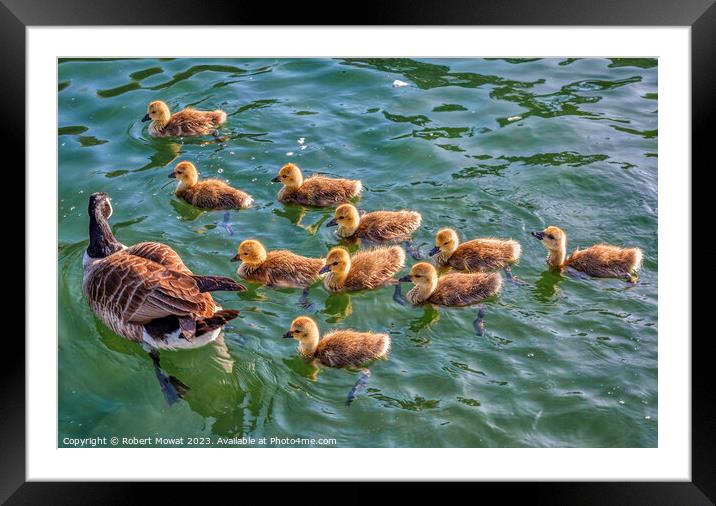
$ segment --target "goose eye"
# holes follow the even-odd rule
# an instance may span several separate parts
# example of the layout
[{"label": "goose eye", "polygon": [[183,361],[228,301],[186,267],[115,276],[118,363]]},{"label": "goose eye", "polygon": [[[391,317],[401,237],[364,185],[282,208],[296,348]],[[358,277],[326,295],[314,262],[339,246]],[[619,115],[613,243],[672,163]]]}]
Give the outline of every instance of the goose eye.
[{"label": "goose eye", "polygon": [[447,241],[443,243],[443,245],[447,245],[448,243],[448,241]]},{"label": "goose eye", "polygon": [[554,236],[552,234],[548,234],[547,237],[550,239],[554,239]]}]

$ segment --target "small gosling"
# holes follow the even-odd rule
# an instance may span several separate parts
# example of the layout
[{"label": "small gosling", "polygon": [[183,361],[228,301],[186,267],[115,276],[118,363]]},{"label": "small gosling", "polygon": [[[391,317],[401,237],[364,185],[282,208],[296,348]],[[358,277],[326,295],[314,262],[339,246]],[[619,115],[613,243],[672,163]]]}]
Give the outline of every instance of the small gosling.
[{"label": "small gosling", "polygon": [[[475,305],[487,298],[499,293],[502,285],[502,278],[499,273],[452,273],[439,277],[434,266],[426,262],[421,262],[413,265],[410,274],[399,279],[400,282],[412,282],[415,286],[405,295],[412,305],[431,304],[446,307],[463,307]],[[479,308],[477,317],[473,324],[477,334],[482,335],[484,331],[484,326],[482,320],[484,316],[484,310]],[[399,284],[396,288],[394,297],[397,302],[404,304]]]},{"label": "small gosling", "polygon": [[511,239],[507,240],[496,238],[480,238],[467,241],[461,244],[457,232],[450,228],[443,228],[437,232],[435,239],[435,247],[429,252],[429,256],[435,256],[437,266],[448,266],[458,270],[470,272],[478,272],[504,269],[508,279],[512,280],[511,265],[519,259],[522,253],[520,242]]},{"label": "small gosling", "polygon": [[171,114],[169,107],[162,101],[151,101],[147,108],[147,114],[143,117],[142,122],[151,121],[149,128],[150,135],[157,137],[177,137],[200,136],[209,134],[217,135],[217,128],[228,120],[225,112],[221,110],[207,111],[201,111],[190,108]]},{"label": "small gosling", "polygon": [[350,405],[355,398],[357,391],[365,386],[370,375],[368,368],[363,368],[366,364],[375,360],[386,358],[390,350],[391,342],[389,335],[370,332],[359,332],[351,330],[334,330],[327,333],[321,338],[318,326],[314,320],[304,315],[293,320],[290,329],[283,337],[296,339],[299,343],[298,352],[302,358],[316,365],[335,368],[363,369],[361,375],[347,397],[346,405]]},{"label": "small gosling", "polygon": [[351,257],[348,251],[341,247],[337,247],[330,250],[327,256],[325,266],[318,272],[322,274],[327,273],[323,280],[324,286],[329,292],[350,291],[378,288],[390,282],[395,274],[403,268],[405,260],[405,252],[400,246],[390,246],[359,252]]},{"label": "small gosling", "polygon": [[288,163],[281,168],[277,177],[273,178],[271,182],[281,182],[284,186],[278,193],[278,200],[283,203],[290,203],[318,207],[326,207],[348,202],[359,195],[362,190],[362,183],[358,180],[338,179],[315,175],[304,180],[301,170],[296,164]]},{"label": "small gosling", "polygon": [[193,163],[186,161],[179,162],[167,177],[179,180],[175,193],[177,197],[200,209],[211,210],[234,210],[250,208],[254,199],[248,194],[229,185],[223,181],[216,179],[206,179],[199,181],[197,169]]},{"label": "small gosling", "polygon": [[638,279],[638,272],[642,266],[643,256],[642,250],[638,248],[625,248],[604,244],[598,244],[582,250],[575,250],[571,255],[567,256],[567,235],[563,230],[555,226],[550,226],[540,232],[531,232],[533,236],[541,241],[548,252],[547,263],[550,268],[557,270],[570,268],[592,277],[609,278],[618,278],[634,284]]}]

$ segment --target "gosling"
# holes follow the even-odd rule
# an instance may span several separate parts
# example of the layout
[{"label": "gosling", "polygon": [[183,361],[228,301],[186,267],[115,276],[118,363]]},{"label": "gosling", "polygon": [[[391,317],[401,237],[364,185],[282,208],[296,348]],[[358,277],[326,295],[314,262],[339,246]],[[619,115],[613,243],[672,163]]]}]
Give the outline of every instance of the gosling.
[{"label": "gosling", "polygon": [[386,334],[381,334],[370,332],[359,332],[351,330],[334,330],[326,333],[321,340],[318,326],[314,320],[304,315],[293,320],[290,329],[283,337],[296,339],[299,343],[298,352],[301,357],[315,365],[336,368],[362,369],[358,380],[347,397],[346,405],[350,405],[354,399],[359,389],[365,387],[371,372],[363,366],[373,361],[387,358],[391,345],[390,337]]},{"label": "gosling", "polygon": [[276,250],[268,252],[258,240],[245,240],[240,245],[237,253],[230,261],[235,262],[242,262],[237,271],[237,275],[247,281],[258,283],[272,287],[287,288],[303,288],[303,293],[298,303],[303,307],[308,308],[312,306],[308,298],[308,292],[310,285],[319,280],[321,268],[325,265],[324,259],[304,257],[287,250]]},{"label": "gosling", "polygon": [[149,128],[150,135],[157,137],[178,137],[201,136],[209,134],[218,135],[218,127],[227,122],[227,115],[223,110],[201,111],[190,108],[171,114],[169,107],[163,102],[158,100],[148,103],[147,114],[143,117],[142,122],[151,121]]},{"label": "gosling", "polygon": [[[502,278],[499,273],[494,272],[488,273],[452,273],[439,277],[434,266],[426,262],[420,262],[413,266],[409,275],[400,278],[398,282],[412,282],[415,286],[405,295],[412,305],[431,304],[446,307],[464,307],[478,304],[487,298],[496,295],[500,292],[502,284]],[[484,309],[480,307],[473,325],[478,336],[484,335]],[[398,284],[395,291],[394,299],[401,304],[405,304]]]},{"label": "gosling", "polygon": [[314,175],[304,180],[301,170],[296,164],[288,163],[281,168],[277,177],[273,178],[271,182],[281,182],[284,186],[278,193],[278,200],[283,203],[290,203],[318,207],[326,207],[348,202],[359,195],[362,190],[362,184],[359,180],[337,179]]},{"label": "gosling", "polygon": [[186,161],[179,162],[167,177],[177,179],[179,183],[175,192],[177,197],[200,209],[209,210],[234,210],[250,208],[254,199],[248,194],[232,187],[223,181],[216,179],[206,179],[199,181],[197,169],[193,163]]},{"label": "gosling", "polygon": [[461,243],[457,232],[450,228],[443,228],[437,232],[435,239],[435,247],[429,252],[429,256],[434,256],[437,266],[448,266],[458,270],[470,272],[482,272],[503,269],[508,279],[515,282],[511,272],[511,265],[518,261],[522,253],[520,242],[511,239],[507,240],[496,238],[480,238]]},{"label": "gosling", "polygon": [[334,218],[327,223],[327,227],[338,226],[336,233],[339,237],[346,239],[364,241],[371,243],[383,243],[393,241],[405,242],[407,248],[415,258],[419,258],[419,253],[413,247],[410,235],[420,227],[422,220],[421,215],[417,212],[405,210],[397,211],[378,211],[360,214],[357,208],[351,204],[342,204],[336,208]]},{"label": "gosling", "polygon": [[324,267],[318,272],[322,274],[326,273],[323,280],[324,286],[329,292],[354,291],[365,289],[375,289],[387,284],[393,280],[393,276],[403,268],[405,260],[405,252],[400,246],[390,246],[360,252],[351,257],[347,250],[340,247],[331,249],[327,255]]},{"label": "gosling", "polygon": [[548,252],[547,263],[551,269],[560,270],[569,268],[592,277],[607,278],[618,278],[634,284],[638,279],[638,272],[642,266],[643,254],[641,248],[625,248],[604,244],[598,244],[582,250],[575,250],[571,255],[567,257],[567,235],[563,230],[555,226],[550,226],[540,232],[531,232],[533,236],[541,241]]}]

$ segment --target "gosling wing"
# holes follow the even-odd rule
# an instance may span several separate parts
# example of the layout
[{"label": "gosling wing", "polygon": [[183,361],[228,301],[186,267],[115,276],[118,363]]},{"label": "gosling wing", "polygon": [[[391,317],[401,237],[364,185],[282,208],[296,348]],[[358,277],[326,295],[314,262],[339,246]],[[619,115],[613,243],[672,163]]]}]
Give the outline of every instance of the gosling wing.
[{"label": "gosling wing", "polygon": [[639,251],[637,248],[621,248],[614,246],[603,244],[599,244],[582,250],[578,250],[574,251],[565,264],[593,277],[623,277],[629,275],[635,263],[637,255]]},{"label": "gosling wing", "polygon": [[502,279],[500,275],[496,273],[455,273],[448,274],[439,278],[437,287],[427,302],[444,306],[468,306],[478,303],[484,299],[498,293],[501,287]]},{"label": "gosling wing", "polygon": [[420,214],[408,211],[402,212],[380,211],[376,211],[362,215],[356,235],[365,239],[376,242],[404,238],[408,237],[420,226],[421,220]]},{"label": "gosling wing", "polygon": [[386,342],[387,336],[383,334],[365,333],[348,330],[328,332],[319,342],[316,352],[316,357],[325,365],[331,367],[358,367],[383,356],[387,353],[389,346]]},{"label": "gosling wing", "polygon": [[350,290],[359,290],[364,288],[371,289],[381,286],[389,280],[399,271],[403,268],[405,259],[405,253],[402,248],[396,246],[388,248],[379,248],[360,252],[354,255],[351,259],[351,267],[345,281],[345,287]]}]

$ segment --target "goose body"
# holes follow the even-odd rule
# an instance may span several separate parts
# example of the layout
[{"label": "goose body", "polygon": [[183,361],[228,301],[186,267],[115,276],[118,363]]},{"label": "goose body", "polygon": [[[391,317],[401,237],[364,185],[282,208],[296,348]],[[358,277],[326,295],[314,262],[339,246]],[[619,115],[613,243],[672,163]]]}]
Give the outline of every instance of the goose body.
[{"label": "goose body", "polygon": [[567,237],[565,232],[558,227],[550,226],[540,232],[532,232],[533,236],[542,242],[548,253],[547,262],[550,268],[560,270],[566,268],[571,268],[592,277],[607,278],[619,278],[634,283],[638,278],[638,272],[641,268],[643,260],[643,251],[638,248],[623,248],[606,244],[598,244],[582,250],[575,250],[571,255],[567,256]]},{"label": "goose body", "polygon": [[168,178],[176,178],[179,182],[175,194],[180,198],[199,209],[212,210],[237,210],[251,207],[253,200],[250,195],[238,189],[232,187],[225,182],[217,179],[209,179],[199,180],[197,168],[190,162],[184,161],[177,164],[173,171],[169,174]]},{"label": "goose body", "polygon": [[151,121],[149,128],[150,135],[157,137],[178,137],[201,136],[216,133],[217,128],[228,120],[225,112],[221,110],[207,111],[202,111],[190,108],[171,114],[169,107],[163,101],[153,101],[148,105],[147,113],[141,121]]},{"label": "goose body", "polygon": [[352,256],[343,248],[335,248],[330,251],[326,259],[325,265],[320,272],[327,273],[324,278],[324,286],[329,292],[348,291],[353,291],[378,288],[390,282],[394,275],[403,268],[405,261],[405,252],[400,246],[391,246],[362,251]]},{"label": "goose body", "polygon": [[502,285],[502,276],[498,273],[452,273],[438,277],[435,267],[425,261],[414,265],[409,275],[400,279],[404,282],[411,281],[416,285],[406,294],[407,299],[414,305],[427,303],[447,307],[462,307],[475,305],[487,298],[499,293]]},{"label": "goose body", "polygon": [[293,338],[299,341],[298,353],[307,361],[314,361],[323,366],[337,368],[359,368],[374,360],[385,358],[389,353],[391,344],[390,337],[386,334],[349,330],[334,330],[327,333],[321,338],[318,327],[313,319],[303,316],[295,319],[292,323],[290,331],[283,336],[287,338]]},{"label": "goose body", "polygon": [[351,204],[343,204],[336,208],[334,219],[329,222],[328,226],[338,226],[337,235],[342,238],[363,240],[374,243],[407,240],[413,232],[421,226],[422,216],[417,212],[405,210],[397,211],[378,211],[366,213],[362,215],[358,212],[357,208]]},{"label": "goose body", "polygon": [[324,259],[304,257],[287,250],[276,250],[267,252],[260,242],[253,240],[248,240],[241,243],[237,254],[231,261],[242,261],[237,271],[238,276],[245,280],[277,287],[308,287],[320,278],[319,270],[325,265]]},{"label": "goose body", "polygon": [[271,181],[280,182],[285,186],[278,192],[278,200],[283,203],[290,203],[318,207],[325,207],[345,203],[358,196],[362,190],[362,184],[359,180],[338,179],[321,176],[314,176],[304,179],[298,166],[290,163],[282,167],[277,177]]},{"label": "goose body", "polygon": [[107,193],[95,193],[90,198],[90,243],[83,260],[83,292],[91,308],[110,329],[129,340],[144,343],[153,349],[172,348],[191,348],[201,346],[213,340],[226,322],[238,316],[238,311],[221,309],[214,301],[209,292],[220,290],[239,291],[245,288],[228,278],[216,276],[196,276],[189,270],[175,251],[167,245],[155,242],[146,242],[127,247],[116,241],[107,222],[112,210]]},{"label": "goose body", "polygon": [[511,239],[487,238],[480,238],[460,243],[458,235],[454,230],[448,228],[439,230],[436,235],[435,246],[429,254],[434,255],[438,266],[448,266],[460,271],[476,272],[502,269],[514,263],[520,258],[522,251],[520,243]]}]

